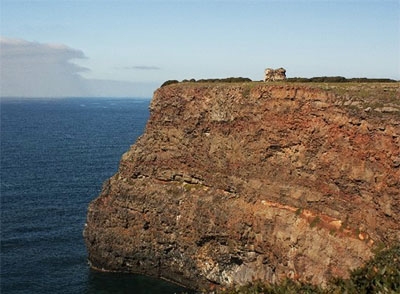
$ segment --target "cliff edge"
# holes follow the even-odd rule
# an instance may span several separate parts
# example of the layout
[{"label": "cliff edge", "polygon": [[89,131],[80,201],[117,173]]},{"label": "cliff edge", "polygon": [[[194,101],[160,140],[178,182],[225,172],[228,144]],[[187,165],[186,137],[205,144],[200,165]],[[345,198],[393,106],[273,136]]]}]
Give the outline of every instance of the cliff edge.
[{"label": "cliff edge", "polygon": [[155,93],[150,107],[151,113],[145,132],[122,158],[118,172],[104,184],[101,195],[90,203],[84,235],[92,267],[100,270],[139,273],[167,279],[195,289],[209,289],[214,287],[240,285],[259,280],[273,283],[288,278],[324,285],[331,277],[348,277],[348,271],[360,266],[372,257],[376,244],[389,244],[400,241],[400,112],[398,83],[371,88],[389,95],[390,103],[378,104],[369,105],[365,95],[353,96],[362,92],[361,85],[350,86],[347,90],[298,84],[278,83],[209,84],[179,83],[160,88]]}]

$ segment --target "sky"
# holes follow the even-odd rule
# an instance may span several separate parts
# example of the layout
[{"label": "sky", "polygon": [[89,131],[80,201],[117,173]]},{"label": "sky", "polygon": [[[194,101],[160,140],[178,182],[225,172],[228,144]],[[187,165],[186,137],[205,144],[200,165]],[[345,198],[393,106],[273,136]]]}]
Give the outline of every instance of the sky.
[{"label": "sky", "polygon": [[285,67],[288,77],[334,76],[400,79],[400,0],[225,0],[22,0],[0,0],[0,96],[29,97],[151,97],[154,90],[167,80],[237,77],[248,77],[254,80],[262,80],[265,68]]}]

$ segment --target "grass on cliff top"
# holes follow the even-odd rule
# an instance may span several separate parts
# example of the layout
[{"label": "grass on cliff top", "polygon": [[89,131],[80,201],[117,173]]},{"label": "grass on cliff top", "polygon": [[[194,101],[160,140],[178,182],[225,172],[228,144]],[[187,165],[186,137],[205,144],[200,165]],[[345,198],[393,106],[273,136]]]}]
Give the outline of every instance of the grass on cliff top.
[{"label": "grass on cliff top", "polygon": [[288,279],[278,285],[269,285],[258,283],[233,289],[224,290],[217,293],[221,294],[255,294],[259,293],[270,294],[282,294],[286,293],[291,294],[303,293],[336,294],[346,293],[350,294],[369,293],[385,293],[389,294],[400,293],[400,244],[396,244],[390,248],[376,253],[375,257],[369,261],[363,266],[351,272],[349,279],[335,279],[331,281],[325,289],[314,285],[299,282]]},{"label": "grass on cliff top", "polygon": [[321,78],[306,79],[296,78],[288,79],[284,81],[273,82],[253,81],[247,78],[240,78],[210,79],[205,79],[197,81],[193,79],[180,82],[176,80],[170,80],[165,82],[161,87],[176,84],[184,84],[190,86],[202,85],[204,86],[239,85],[248,87],[248,92],[254,87],[264,85],[297,86],[316,88],[333,93],[337,98],[337,103],[347,108],[357,110],[364,110],[378,114],[385,113],[400,117],[400,82],[387,79],[347,79],[343,78],[337,81],[337,77],[332,77],[327,79]]},{"label": "grass on cliff top", "polygon": [[346,100],[354,102],[367,103],[370,107],[379,106],[400,106],[400,83],[316,83],[311,85],[327,91],[330,91]]},{"label": "grass on cliff top", "polygon": [[376,82],[360,83],[354,82],[332,83],[321,83],[317,82],[313,83],[301,83],[295,82],[290,84],[302,86],[307,86],[320,89],[335,94],[338,105],[350,109],[367,111],[371,113],[379,114],[384,113],[400,117],[400,82]]}]

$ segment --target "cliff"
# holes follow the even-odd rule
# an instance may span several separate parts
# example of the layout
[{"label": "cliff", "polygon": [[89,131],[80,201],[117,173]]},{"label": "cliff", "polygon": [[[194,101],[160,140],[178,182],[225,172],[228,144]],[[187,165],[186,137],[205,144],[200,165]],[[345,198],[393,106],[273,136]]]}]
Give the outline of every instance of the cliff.
[{"label": "cliff", "polygon": [[118,172],[104,184],[101,195],[90,204],[84,233],[91,266],[100,270],[138,273],[164,278],[196,289],[208,289],[221,286],[245,284],[257,280],[278,282],[286,277],[323,285],[332,277],[347,277],[349,270],[360,266],[373,255],[373,249],[379,244],[388,244],[400,241],[400,128],[399,85],[353,85],[340,88],[334,85],[309,86],[302,84],[273,83],[211,84],[180,83],[160,88],[155,93],[150,107],[151,113],[145,132],[122,158]]}]

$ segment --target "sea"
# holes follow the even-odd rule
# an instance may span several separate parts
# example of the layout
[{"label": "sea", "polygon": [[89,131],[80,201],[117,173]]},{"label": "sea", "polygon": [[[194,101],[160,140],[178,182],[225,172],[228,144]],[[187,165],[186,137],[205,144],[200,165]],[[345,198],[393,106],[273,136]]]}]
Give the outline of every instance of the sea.
[{"label": "sea", "polygon": [[116,98],[60,98],[56,99],[16,98],[2,98],[0,102],[1,162],[0,166],[1,176],[1,228],[1,259],[0,294],[53,293],[175,293],[190,292],[189,290],[165,281],[139,275],[97,272],[90,269],[87,260],[87,254],[82,234],[84,227],[88,204],[100,193],[103,182],[117,171],[120,158],[143,132],[149,115],[148,110],[150,99]]}]

